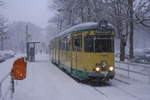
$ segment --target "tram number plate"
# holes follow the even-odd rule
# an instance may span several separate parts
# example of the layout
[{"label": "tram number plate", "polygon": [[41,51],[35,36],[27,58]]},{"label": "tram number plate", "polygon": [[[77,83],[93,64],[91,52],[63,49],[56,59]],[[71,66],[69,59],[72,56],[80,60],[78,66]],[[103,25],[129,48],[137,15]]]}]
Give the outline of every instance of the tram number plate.
[{"label": "tram number plate", "polygon": [[109,72],[100,72],[106,77],[108,73]]}]

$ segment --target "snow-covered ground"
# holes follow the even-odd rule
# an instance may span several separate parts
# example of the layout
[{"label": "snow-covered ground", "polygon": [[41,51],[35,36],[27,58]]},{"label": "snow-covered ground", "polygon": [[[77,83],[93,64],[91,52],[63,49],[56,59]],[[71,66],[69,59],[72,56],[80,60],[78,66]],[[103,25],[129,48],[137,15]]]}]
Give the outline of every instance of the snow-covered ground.
[{"label": "snow-covered ground", "polygon": [[10,81],[11,83],[10,79],[11,80],[10,76],[10,72],[13,66],[14,61],[19,58],[25,56],[23,54],[19,54],[10,59],[6,59],[5,61],[0,63],[0,100],[6,100],[3,98],[9,98],[10,96],[9,97],[10,93],[10,87],[11,85]]},{"label": "snow-covered ground", "polygon": [[[24,80],[15,82],[16,86],[15,87],[15,92],[12,100],[121,100],[150,100],[150,84],[146,83],[138,82],[139,81],[129,80],[127,84],[121,81],[115,79],[110,81],[109,84],[110,85],[94,87],[87,85],[79,83],[74,80],[66,74],[59,69],[48,60],[48,56],[46,55],[39,55],[41,56],[37,56],[37,61],[34,63],[28,63],[27,78]],[[12,61],[7,61],[4,63],[0,64],[0,66],[3,65],[3,67],[10,67],[10,62]],[[121,79],[124,78],[118,75],[115,77],[118,78],[122,80],[127,80],[125,79]],[[8,95],[8,97],[4,99],[6,100],[11,100]],[[4,74],[3,71],[0,71],[0,74]]]},{"label": "snow-covered ground", "polygon": [[[138,27],[138,24],[135,28],[134,33],[134,53],[138,52],[137,53],[140,51],[141,53],[141,49],[143,51],[145,49],[149,49],[150,47],[149,39],[150,37],[150,29],[142,26],[140,24]],[[120,40],[119,39],[115,39],[115,52],[118,53],[119,53],[120,49],[119,50],[120,46]],[[126,49],[126,54],[129,54],[129,49],[130,43],[129,45],[129,40],[128,38]]]},{"label": "snow-covered ground", "polygon": [[10,71],[13,66],[14,61],[19,58],[22,57],[26,56],[22,54],[19,54],[14,57],[10,59],[8,59],[4,62],[0,63],[0,80],[1,82],[2,78],[4,78]]}]

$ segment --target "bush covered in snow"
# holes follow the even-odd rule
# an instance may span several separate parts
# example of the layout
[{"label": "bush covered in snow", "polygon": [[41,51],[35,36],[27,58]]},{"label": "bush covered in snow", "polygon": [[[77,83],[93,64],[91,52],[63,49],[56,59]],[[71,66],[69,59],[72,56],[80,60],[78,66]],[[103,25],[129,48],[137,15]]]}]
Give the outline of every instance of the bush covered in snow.
[{"label": "bush covered in snow", "polygon": [[1,62],[9,58],[14,57],[15,54],[16,53],[10,50],[8,51],[0,51],[0,62]]},{"label": "bush covered in snow", "polygon": [[[150,64],[150,48],[146,48],[144,49],[135,49],[134,52],[134,59],[132,61],[137,63],[146,64]],[[127,52],[125,55],[125,59],[128,60],[129,60],[129,55]],[[115,53],[115,56],[118,57],[120,56],[120,52],[119,51]]]}]

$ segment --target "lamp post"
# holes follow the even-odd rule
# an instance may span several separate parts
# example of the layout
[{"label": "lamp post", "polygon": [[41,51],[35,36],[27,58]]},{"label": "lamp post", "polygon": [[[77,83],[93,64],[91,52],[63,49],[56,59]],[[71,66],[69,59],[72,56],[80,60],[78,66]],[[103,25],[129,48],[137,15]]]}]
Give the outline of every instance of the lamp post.
[{"label": "lamp post", "polygon": [[27,62],[29,60],[28,47],[28,25],[26,25],[26,50]]}]

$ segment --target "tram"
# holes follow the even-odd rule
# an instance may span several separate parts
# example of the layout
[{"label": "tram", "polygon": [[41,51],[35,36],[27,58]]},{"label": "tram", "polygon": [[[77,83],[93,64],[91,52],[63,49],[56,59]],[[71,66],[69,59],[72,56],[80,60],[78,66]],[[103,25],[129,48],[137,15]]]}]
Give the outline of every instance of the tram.
[{"label": "tram", "polygon": [[113,26],[106,21],[107,20],[103,20],[99,22],[98,23],[94,22],[83,23],[78,25],[76,25],[60,33],[56,36],[51,39],[50,40],[50,48],[51,62],[55,64],[61,69],[65,70],[71,76],[80,80],[106,80],[113,79],[115,75],[115,69],[114,42],[114,38],[115,34]]}]

